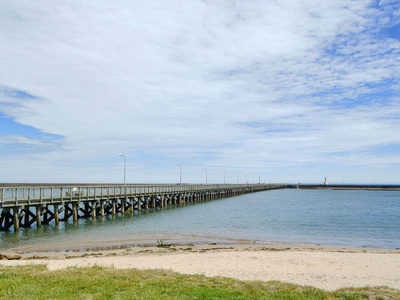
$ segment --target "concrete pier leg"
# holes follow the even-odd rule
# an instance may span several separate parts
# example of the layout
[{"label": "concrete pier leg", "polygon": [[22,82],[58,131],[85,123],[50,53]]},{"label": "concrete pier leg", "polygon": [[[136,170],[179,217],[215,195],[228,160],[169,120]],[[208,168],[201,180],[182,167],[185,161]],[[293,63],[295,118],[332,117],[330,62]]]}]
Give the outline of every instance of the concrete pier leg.
[{"label": "concrete pier leg", "polygon": [[14,227],[14,231],[18,231],[20,227],[19,216],[19,210],[16,206],[14,209],[13,207],[13,219]]},{"label": "concrete pier leg", "polygon": [[58,205],[56,204],[52,207],[54,207],[54,214],[55,224],[58,225],[59,225],[59,216]]},{"label": "concrete pier leg", "polygon": [[130,199],[130,208],[129,209],[132,214],[134,211],[134,199]]},{"label": "concrete pier leg", "polygon": [[36,223],[38,228],[41,227],[42,224],[41,219],[41,206],[36,206]]}]

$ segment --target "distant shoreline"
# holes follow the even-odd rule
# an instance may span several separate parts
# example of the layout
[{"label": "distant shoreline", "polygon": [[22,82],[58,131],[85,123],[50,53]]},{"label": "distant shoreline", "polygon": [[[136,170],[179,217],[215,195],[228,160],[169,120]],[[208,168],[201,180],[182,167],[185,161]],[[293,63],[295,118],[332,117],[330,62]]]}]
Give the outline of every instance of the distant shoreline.
[{"label": "distant shoreline", "polygon": [[400,187],[360,187],[356,186],[352,187],[341,187],[331,186],[327,185],[329,186],[310,187],[307,187],[299,186],[298,189],[308,189],[306,190],[313,189],[318,189],[345,190],[359,190],[378,191],[400,191]]}]

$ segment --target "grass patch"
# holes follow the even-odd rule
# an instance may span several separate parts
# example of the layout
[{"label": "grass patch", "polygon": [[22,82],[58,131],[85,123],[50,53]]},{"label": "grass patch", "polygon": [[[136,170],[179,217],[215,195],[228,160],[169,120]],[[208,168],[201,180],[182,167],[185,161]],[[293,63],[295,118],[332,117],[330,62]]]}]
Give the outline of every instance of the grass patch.
[{"label": "grass patch", "polygon": [[150,299],[240,299],[328,299],[400,299],[400,291],[387,288],[343,289],[333,292],[326,292],[318,289],[277,282],[242,281],[225,278],[210,278],[199,275],[183,275],[168,271],[156,270],[157,271],[121,270],[110,268],[97,267],[85,268],[71,268],[51,272],[47,270],[45,266],[38,266],[30,265],[18,267],[0,267],[0,299]]}]

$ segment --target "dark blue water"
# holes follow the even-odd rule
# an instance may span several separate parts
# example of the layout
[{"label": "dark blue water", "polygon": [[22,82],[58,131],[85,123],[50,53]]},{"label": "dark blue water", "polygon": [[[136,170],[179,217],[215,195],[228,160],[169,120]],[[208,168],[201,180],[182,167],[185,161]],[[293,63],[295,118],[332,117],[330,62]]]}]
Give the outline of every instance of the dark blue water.
[{"label": "dark blue water", "polygon": [[93,220],[79,220],[78,224],[62,223],[57,227],[51,225],[40,228],[22,229],[18,232],[0,232],[0,249],[18,248],[45,245],[50,248],[69,249],[88,242],[121,245],[155,243],[160,240],[190,243],[203,242],[217,242],[243,240],[266,242],[288,242],[360,247],[400,248],[400,192],[393,191],[298,190],[294,189],[286,189],[249,194],[193,205],[165,209],[152,212]]}]

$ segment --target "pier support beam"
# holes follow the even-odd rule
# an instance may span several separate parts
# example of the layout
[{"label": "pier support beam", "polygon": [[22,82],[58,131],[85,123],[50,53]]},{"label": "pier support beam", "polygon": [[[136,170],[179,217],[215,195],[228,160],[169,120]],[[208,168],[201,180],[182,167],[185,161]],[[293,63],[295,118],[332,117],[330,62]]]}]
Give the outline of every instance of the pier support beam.
[{"label": "pier support beam", "polygon": [[27,207],[23,210],[25,214],[23,217],[23,221],[24,220],[23,224],[20,225],[23,227],[27,227],[31,226],[29,224],[29,216],[30,218],[29,211],[29,207]]}]

